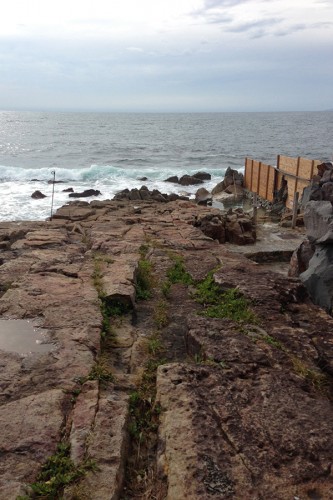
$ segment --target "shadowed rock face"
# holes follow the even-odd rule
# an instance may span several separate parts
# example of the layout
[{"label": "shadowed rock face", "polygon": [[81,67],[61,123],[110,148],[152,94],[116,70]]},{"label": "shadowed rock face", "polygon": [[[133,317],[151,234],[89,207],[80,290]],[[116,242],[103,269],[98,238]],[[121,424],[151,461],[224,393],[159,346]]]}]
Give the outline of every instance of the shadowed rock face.
[{"label": "shadowed rock face", "polygon": [[331,314],[333,305],[333,208],[330,201],[311,201],[306,204],[304,215],[304,221],[306,228],[307,238],[297,250],[295,251],[291,261],[292,267],[289,273],[295,276],[300,276],[314,302],[324,308]]},{"label": "shadowed rock face", "polygon": [[[35,480],[41,468],[63,438],[71,445],[70,457],[79,466],[86,455],[96,462],[97,470],[86,474],[79,483],[66,488],[63,498],[139,498],[138,490],[123,489],[126,460],[144,455],[147,443],[134,453],[129,448],[130,395],[135,393],[149,353],[148,339],[157,333],[165,350],[157,378],[157,401],[152,403],[159,411],[154,445],[147,451],[148,462],[137,462],[134,482],[141,494],[146,481],[137,481],[137,470],[158,470],[145,489],[146,498],[192,499],[221,498],[242,499],[331,498],[333,489],[330,464],[333,445],[331,387],[333,372],[333,319],[311,302],[301,281],[261,270],[260,266],[227,249],[195,227],[195,221],[220,219],[218,210],[179,200],[167,203],[119,201],[74,202],[59,209],[49,222],[0,223],[0,314],[1,318],[36,319],[55,347],[51,352],[22,357],[13,352],[1,351],[0,390],[1,451],[0,458],[0,498],[14,499],[27,493],[26,485]],[[203,279],[214,268],[214,282],[223,292],[234,288],[247,299],[257,319],[254,324],[240,324],[226,318],[211,318],[200,315],[204,306],[195,301],[195,285],[171,284],[168,296],[163,295],[162,287],[177,256],[181,258],[185,268],[195,282]],[[144,302],[137,299],[139,262],[143,252],[154,268],[153,296]],[[120,318],[101,314],[108,301],[124,302],[130,311]],[[165,306],[166,322],[157,326],[156,315]],[[101,379],[106,367],[114,375],[106,380]],[[111,327],[105,332],[105,322]]]}]

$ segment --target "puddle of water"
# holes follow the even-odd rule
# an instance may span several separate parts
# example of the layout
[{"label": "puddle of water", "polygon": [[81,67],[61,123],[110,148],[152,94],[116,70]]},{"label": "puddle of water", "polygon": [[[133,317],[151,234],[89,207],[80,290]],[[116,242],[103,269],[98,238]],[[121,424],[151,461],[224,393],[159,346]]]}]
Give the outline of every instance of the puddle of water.
[{"label": "puddle of water", "polygon": [[0,319],[0,350],[15,352],[24,355],[35,353],[44,353],[56,349],[54,344],[47,343],[47,339],[40,329],[37,329],[29,320],[14,320]]}]

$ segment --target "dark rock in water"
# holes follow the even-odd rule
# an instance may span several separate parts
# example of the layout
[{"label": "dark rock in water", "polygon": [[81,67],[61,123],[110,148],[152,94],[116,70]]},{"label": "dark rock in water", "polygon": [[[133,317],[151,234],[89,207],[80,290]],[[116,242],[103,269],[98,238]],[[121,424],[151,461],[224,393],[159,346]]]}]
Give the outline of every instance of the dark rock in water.
[{"label": "dark rock in water", "polygon": [[172,176],[166,179],[165,178],[165,182],[179,183],[179,179],[178,176]]},{"label": "dark rock in water", "polygon": [[146,181],[149,179],[146,177],[142,177],[137,179],[140,181]]},{"label": "dark rock in water", "polygon": [[183,175],[179,180],[179,184],[184,185],[182,186],[194,185],[203,183],[203,180],[200,179],[193,176],[187,175]]},{"label": "dark rock in water", "polygon": [[202,205],[208,205],[206,204],[212,201],[212,196],[210,192],[205,188],[199,188],[196,193],[195,196],[195,200],[197,204]]},{"label": "dark rock in water", "polygon": [[200,179],[204,181],[205,180],[211,180],[211,174],[210,174],[206,172],[198,172],[194,174],[193,177]]},{"label": "dark rock in water", "polygon": [[36,199],[42,199],[46,197],[46,195],[44,195],[41,191],[37,190],[36,191],[35,190],[33,194],[32,192],[31,198]]},{"label": "dark rock in water", "polygon": [[58,180],[60,181],[50,179],[49,181],[48,179],[48,184],[56,184],[65,183],[65,181]]},{"label": "dark rock in water", "polygon": [[71,188],[68,188],[61,191],[63,192],[68,192],[73,193],[74,191],[74,189],[70,187]]},{"label": "dark rock in water", "polygon": [[133,201],[137,200],[141,200],[142,199],[140,195],[140,193],[138,189],[131,189],[130,193],[129,194],[129,199]]},{"label": "dark rock in water", "polygon": [[74,192],[69,194],[69,197],[75,198],[86,197],[96,196],[101,195],[101,192],[99,190],[89,189],[79,193],[81,192],[76,193]]},{"label": "dark rock in water", "polygon": [[38,179],[34,178],[29,181],[31,182],[42,182]]},{"label": "dark rock in water", "polygon": [[143,186],[139,189],[130,189],[132,190],[125,189],[115,195],[113,199],[115,200],[148,201],[152,201],[165,202],[174,201],[179,199],[188,201],[188,197],[180,196],[174,193],[169,195],[165,193],[162,193],[156,189],[151,191],[145,186]]},{"label": "dark rock in water", "polygon": [[309,267],[304,273],[300,274],[300,278],[305,285],[314,303],[325,309],[330,314],[332,313],[333,299],[333,245],[316,245],[316,249],[314,254],[309,263]]}]

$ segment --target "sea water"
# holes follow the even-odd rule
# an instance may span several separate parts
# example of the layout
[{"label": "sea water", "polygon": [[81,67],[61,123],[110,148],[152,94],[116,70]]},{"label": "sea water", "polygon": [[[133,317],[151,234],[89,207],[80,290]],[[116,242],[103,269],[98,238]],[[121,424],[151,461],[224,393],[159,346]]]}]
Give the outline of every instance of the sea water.
[{"label": "sea water", "polygon": [[[243,171],[246,156],[275,166],[278,154],[294,157],[298,156],[325,161],[332,160],[333,148],[333,112],[245,113],[83,113],[9,112],[0,112],[0,221],[11,220],[43,220],[50,216],[53,184],[48,183],[55,177],[53,210],[72,200],[63,189],[72,187],[77,193],[89,188],[97,189],[102,193],[99,199],[110,199],[123,188],[139,188],[144,184],[150,189],[156,189],[166,193],[174,192],[194,196],[198,186],[184,187],[164,181],[171,175],[192,174],[199,171],[209,172],[213,179],[205,183],[205,188],[210,189],[223,179],[225,171],[228,167]],[[40,200],[31,199],[31,195],[37,189],[47,196]]]}]

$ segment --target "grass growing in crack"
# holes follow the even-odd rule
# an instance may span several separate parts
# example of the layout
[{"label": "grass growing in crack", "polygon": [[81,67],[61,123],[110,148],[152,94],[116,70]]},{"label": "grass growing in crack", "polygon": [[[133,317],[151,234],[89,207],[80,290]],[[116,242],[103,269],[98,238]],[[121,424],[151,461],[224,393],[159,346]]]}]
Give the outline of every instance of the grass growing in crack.
[{"label": "grass growing in crack", "polygon": [[277,348],[277,349],[285,351],[286,350],[285,347],[282,342],[269,335],[265,335],[261,337],[263,341],[272,346]]},{"label": "grass growing in crack", "polygon": [[254,313],[250,308],[250,303],[240,292],[237,288],[233,288],[226,291],[222,291],[217,283],[215,283],[212,270],[205,279],[196,285],[196,290],[194,294],[195,300],[204,306],[204,310],[201,315],[212,318],[228,318],[236,322],[243,323],[257,323],[258,319]]},{"label": "grass growing in crack", "polygon": [[129,429],[131,440],[131,450],[128,456],[126,479],[123,498],[127,498],[127,494],[132,498],[158,498],[154,496],[147,496],[147,492],[151,492],[156,489],[158,482],[154,476],[151,464],[151,457],[156,454],[157,439],[156,432],[158,428],[159,416],[162,410],[161,406],[156,401],[156,373],[158,366],[164,362],[162,358],[163,352],[163,347],[158,333],[155,333],[147,342],[148,359],[144,366],[144,371],[135,391],[130,394],[129,403],[130,418]]},{"label": "grass growing in crack", "polygon": [[162,344],[160,339],[156,336],[152,337],[151,337],[148,342],[148,352],[154,356],[161,352],[162,348]]},{"label": "grass growing in crack", "polygon": [[159,300],[155,307],[154,312],[154,321],[158,329],[160,329],[164,327],[168,324],[169,318],[168,320],[167,307],[168,309],[167,303],[163,300]]},{"label": "grass growing in crack", "polygon": [[318,370],[315,370],[308,367],[305,362],[296,356],[290,355],[290,357],[294,370],[298,375],[307,380],[317,389],[325,391],[329,384],[329,380],[327,376]]},{"label": "grass growing in crack", "polygon": [[193,280],[190,274],[186,270],[184,263],[183,257],[177,255],[171,254],[169,258],[173,261],[173,265],[168,269],[166,274],[167,278],[162,284],[161,289],[163,294],[167,299],[170,294],[171,284],[181,283],[187,286],[193,284]]},{"label": "grass growing in crack", "polygon": [[65,487],[76,482],[84,476],[89,471],[96,470],[96,465],[93,461],[89,460],[84,461],[81,465],[76,466],[70,458],[70,445],[67,443],[59,443],[55,454],[48,458],[47,462],[43,466],[35,482],[30,485],[31,492],[26,496],[19,496],[16,500],[24,500],[29,499],[42,498],[51,500],[61,498],[61,495]]},{"label": "grass growing in crack", "polygon": [[138,268],[136,278],[136,295],[138,300],[146,300],[152,297],[153,280],[152,267],[151,262],[144,258],[141,258],[138,263]]},{"label": "grass growing in crack", "polygon": [[112,372],[103,358],[100,358],[95,364],[92,368],[87,378],[87,380],[97,380],[100,382],[114,382],[115,378]]},{"label": "grass growing in crack", "polygon": [[187,285],[193,284],[193,280],[190,274],[186,271],[183,258],[180,256],[175,256],[171,258],[174,262],[167,272],[167,277],[171,284],[180,283]]}]

